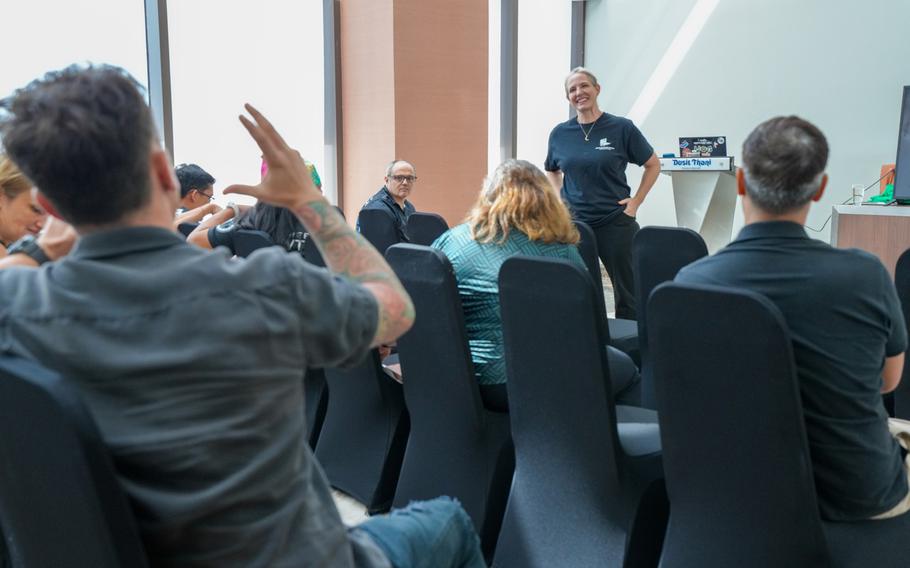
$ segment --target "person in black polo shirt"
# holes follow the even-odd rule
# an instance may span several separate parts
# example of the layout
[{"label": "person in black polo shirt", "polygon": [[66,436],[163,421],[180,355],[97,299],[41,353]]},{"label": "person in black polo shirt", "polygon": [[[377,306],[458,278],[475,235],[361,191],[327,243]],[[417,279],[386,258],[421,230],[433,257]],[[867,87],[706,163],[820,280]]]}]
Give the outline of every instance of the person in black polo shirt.
[{"label": "person in black polo shirt", "polygon": [[[631,252],[632,240],[639,227],[635,219],[637,210],[654,184],[660,171],[660,163],[653,149],[635,125],[628,119],[608,114],[600,110],[596,99],[601,90],[595,75],[580,66],[571,71],[565,82],[566,95],[578,116],[556,126],[550,134],[545,169],[552,184],[561,191],[562,198],[569,206],[575,218],[591,226],[596,236],[599,257],[612,281],[618,318],[636,319]],[[625,173],[628,162],[643,166],[645,171],[637,192],[632,197]]]},{"label": "person in black polo shirt", "polygon": [[824,173],[829,148],[823,134],[813,125],[797,117],[777,117],[758,126],[744,142],[742,157],[744,165],[736,174],[747,225],[728,247],[681,270],[676,282],[720,285],[748,289],[767,296],[780,309],[790,330],[821,516],[831,520],[844,521],[895,516],[909,509],[907,472],[898,443],[889,433],[889,425],[881,394],[894,390],[900,380],[908,337],[897,294],[888,272],[878,259],[864,251],[838,249],[808,237],[803,227],[811,202],[820,199],[828,178]]},{"label": "person in black polo shirt", "polygon": [[[409,242],[406,229],[407,221],[411,214],[415,212],[415,207],[407,198],[411,193],[417,181],[416,170],[412,164],[403,160],[394,160],[387,165],[385,180],[385,185],[381,188],[363,205],[362,210],[377,209],[386,212],[394,222],[398,236],[399,242]],[[356,230],[360,231],[359,222]]]}]

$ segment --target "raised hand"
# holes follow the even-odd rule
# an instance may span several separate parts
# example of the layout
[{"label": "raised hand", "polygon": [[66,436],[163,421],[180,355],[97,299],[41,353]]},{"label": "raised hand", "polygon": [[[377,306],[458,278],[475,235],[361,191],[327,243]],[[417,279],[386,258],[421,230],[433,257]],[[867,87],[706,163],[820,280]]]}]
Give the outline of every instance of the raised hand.
[{"label": "raised hand", "polygon": [[259,184],[253,186],[240,184],[232,185],[224,190],[225,194],[235,193],[249,195],[269,204],[285,207],[293,210],[310,202],[324,199],[322,195],[313,182],[309,171],[299,152],[290,148],[268,119],[250,104],[246,104],[245,108],[252,118],[241,115],[239,119],[258,145],[268,165],[268,171]]}]

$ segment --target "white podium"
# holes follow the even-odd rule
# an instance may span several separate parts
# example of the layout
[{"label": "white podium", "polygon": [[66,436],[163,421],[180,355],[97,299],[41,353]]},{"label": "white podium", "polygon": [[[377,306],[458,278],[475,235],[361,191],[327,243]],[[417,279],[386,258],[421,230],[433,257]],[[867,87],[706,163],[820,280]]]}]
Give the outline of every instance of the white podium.
[{"label": "white podium", "polygon": [[675,158],[660,158],[661,173],[671,176],[675,209],[678,226],[693,229],[705,239],[709,253],[713,253],[728,244],[732,238],[732,232],[737,196],[735,170],[732,157],[696,158]]}]

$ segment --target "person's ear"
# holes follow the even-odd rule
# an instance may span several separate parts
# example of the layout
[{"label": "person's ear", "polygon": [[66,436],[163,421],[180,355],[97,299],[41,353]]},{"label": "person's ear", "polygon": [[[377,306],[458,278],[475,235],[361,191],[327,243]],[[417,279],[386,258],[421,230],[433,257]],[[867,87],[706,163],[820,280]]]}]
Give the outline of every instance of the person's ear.
[{"label": "person's ear", "polygon": [[166,153],[161,148],[156,148],[152,150],[150,157],[150,173],[152,177],[165,192],[176,191],[179,187],[174,170]]},{"label": "person's ear", "polygon": [[738,168],[736,173],[737,191],[738,196],[745,196],[745,186],[744,171],[742,168]]},{"label": "person's ear", "polygon": [[828,177],[827,174],[824,174],[819,188],[812,198],[812,201],[817,202],[820,200],[823,195],[825,189],[828,181]]},{"label": "person's ear", "polygon": [[36,200],[41,207],[50,215],[54,217],[65,221],[58,212],[52,203],[48,200],[44,194],[39,191],[37,191],[35,195]]}]

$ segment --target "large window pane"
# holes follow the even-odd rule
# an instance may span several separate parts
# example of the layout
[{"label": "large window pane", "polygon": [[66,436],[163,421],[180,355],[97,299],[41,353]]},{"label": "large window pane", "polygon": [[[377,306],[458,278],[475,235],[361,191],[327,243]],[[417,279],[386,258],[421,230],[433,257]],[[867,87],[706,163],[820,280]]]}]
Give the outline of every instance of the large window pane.
[{"label": "large window pane", "polygon": [[144,85],[148,85],[147,72],[144,1],[140,0],[88,0],[84,2],[62,2],[58,0],[30,0],[15,2],[3,10],[4,19],[3,30],[0,34],[0,52],[2,56],[2,72],[0,76],[0,97],[5,97],[13,91],[50,70],[59,69],[74,63],[107,63],[123,67]]},{"label": "large window pane", "polygon": [[289,143],[321,171],[324,163],[323,135],[324,93],[322,0],[285,1],[281,0],[262,0],[254,5],[214,0],[182,0],[169,3],[168,10],[175,163],[197,163],[216,178],[216,194],[232,183],[249,183],[259,181],[260,151],[236,118],[245,102],[250,102],[268,116]]},{"label": "large window pane", "polygon": [[569,106],[564,93],[563,83],[570,66],[571,1],[535,0],[520,0],[518,14],[518,78],[517,101],[517,157],[531,162],[542,168],[546,153],[549,134],[555,125],[568,119]]}]

